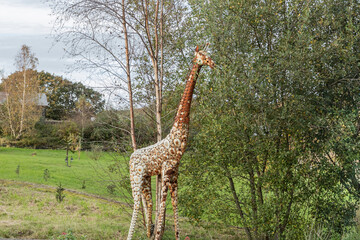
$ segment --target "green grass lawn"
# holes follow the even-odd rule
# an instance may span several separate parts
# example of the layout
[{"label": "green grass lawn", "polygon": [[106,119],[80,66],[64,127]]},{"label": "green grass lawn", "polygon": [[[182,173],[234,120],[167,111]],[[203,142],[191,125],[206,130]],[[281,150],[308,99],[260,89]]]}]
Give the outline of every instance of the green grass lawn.
[{"label": "green grass lawn", "polygon": [[[6,179],[44,184],[52,186],[57,186],[60,182],[64,188],[69,189],[80,190],[89,193],[109,197],[116,197],[118,194],[110,194],[106,187],[112,184],[111,179],[117,177],[111,175],[108,170],[108,166],[113,163],[114,154],[103,153],[100,159],[96,161],[90,158],[91,152],[82,152],[79,161],[77,153],[68,155],[73,157],[74,161],[71,163],[71,167],[67,167],[65,162],[66,150],[38,150],[30,149],[6,148],[0,147],[0,179]],[[44,175],[45,168],[49,170],[50,178],[45,182]],[[125,162],[129,160],[119,155],[115,157]],[[19,174],[16,173],[16,170],[19,165]],[[85,180],[85,189],[83,189],[83,184]]]},{"label": "green grass lawn", "polygon": [[[128,161],[128,158],[115,153],[103,153],[99,160],[92,160],[90,152],[82,152],[79,160],[77,154],[70,154],[74,159],[70,167],[66,167],[65,158],[66,152],[62,150],[41,150],[0,147],[0,238],[55,239],[64,232],[71,229],[78,239],[125,239],[130,222],[132,209],[130,205],[122,204],[130,199],[124,199],[118,188],[112,195],[108,190],[107,186],[111,185],[117,178],[117,173],[108,172],[109,167],[114,163],[114,156],[124,167]],[[188,219],[180,217],[181,240],[188,236],[192,239],[227,239],[232,240],[245,239],[244,232],[240,229],[209,223],[206,229],[190,225]],[[172,207],[169,200],[168,203],[166,230],[163,239],[174,239],[174,231]],[[65,191],[65,201],[59,204],[55,199],[55,190],[60,182],[65,189],[77,191]],[[146,239],[142,218],[140,213],[134,239]],[[345,240],[358,240],[358,231],[341,238]],[[49,169],[50,177],[46,182],[43,174],[45,169]],[[120,170],[125,177],[129,174],[126,168]],[[19,174],[15,173],[19,165]],[[117,199],[118,203],[110,201]],[[85,189],[82,187],[85,180]],[[153,190],[155,182],[153,178]]]},{"label": "green grass lawn", "polygon": [[[56,239],[62,233],[71,229],[79,240],[83,236],[87,239],[126,239],[132,211],[131,207],[109,201],[111,199],[126,203],[117,189],[114,194],[109,193],[107,186],[113,183],[110,179],[117,179],[116,173],[109,172],[108,167],[113,164],[114,154],[103,153],[100,159],[96,161],[90,158],[91,153],[83,152],[79,161],[76,154],[71,155],[74,159],[70,167],[66,167],[65,158],[66,152],[62,150],[41,150],[0,147],[0,237],[17,238]],[[226,227],[219,227],[210,223],[207,229],[191,226],[186,218],[180,218],[180,229],[183,240],[187,235],[192,239],[227,239],[232,240],[243,239],[243,232],[238,229]],[[174,229],[172,208],[169,200],[168,203],[166,228],[163,240],[174,239]],[[65,191],[65,201],[59,204],[55,199],[55,189],[60,182],[64,188],[77,191],[73,192]],[[134,239],[146,239],[142,218],[140,213]],[[119,155],[114,155],[117,159],[125,164],[129,159]],[[49,170],[50,178],[45,182],[44,175],[45,168]],[[108,200],[82,194],[82,192],[88,193],[107,198]],[[128,174],[126,168],[122,168],[122,174]],[[15,172],[19,165],[19,175]],[[82,188],[84,179],[86,188]],[[154,177],[153,182],[153,189],[155,182]],[[43,187],[47,185],[52,187]],[[30,183],[41,184],[36,185]]]}]

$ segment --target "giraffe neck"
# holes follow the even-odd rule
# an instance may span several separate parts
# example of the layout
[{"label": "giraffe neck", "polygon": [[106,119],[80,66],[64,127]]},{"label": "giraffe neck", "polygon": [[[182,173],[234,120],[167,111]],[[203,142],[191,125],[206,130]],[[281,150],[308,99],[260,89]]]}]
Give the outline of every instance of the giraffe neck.
[{"label": "giraffe neck", "polygon": [[201,69],[202,65],[199,65],[195,63],[193,66],[186,83],[185,89],[181,99],[180,102],[175,119],[174,123],[173,128],[188,129],[190,118],[190,110],[193,93],[198,75]]}]

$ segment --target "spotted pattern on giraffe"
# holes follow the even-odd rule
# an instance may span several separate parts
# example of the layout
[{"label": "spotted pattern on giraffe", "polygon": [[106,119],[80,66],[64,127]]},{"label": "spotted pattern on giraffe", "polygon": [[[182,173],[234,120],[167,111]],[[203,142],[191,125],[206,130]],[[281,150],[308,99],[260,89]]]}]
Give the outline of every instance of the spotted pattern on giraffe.
[{"label": "spotted pattern on giraffe", "polygon": [[[179,128],[174,126],[171,130],[169,135],[165,138],[157,143],[146,148],[140,149],[135,151],[132,155],[130,161],[130,177],[134,179],[135,175],[142,175],[144,171],[146,175],[152,176],[157,175],[153,172],[160,172],[162,163],[171,156],[174,160],[178,160],[181,156],[185,150],[189,131],[188,132],[188,128]],[[144,157],[143,153],[145,149],[148,154]]]}]

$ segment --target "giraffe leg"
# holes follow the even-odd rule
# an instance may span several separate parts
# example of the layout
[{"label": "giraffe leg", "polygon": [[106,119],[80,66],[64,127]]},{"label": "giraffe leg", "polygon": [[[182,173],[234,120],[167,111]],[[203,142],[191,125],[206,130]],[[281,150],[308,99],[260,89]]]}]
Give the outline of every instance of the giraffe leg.
[{"label": "giraffe leg", "polygon": [[127,240],[131,240],[133,235],[138,213],[140,208],[141,188],[143,180],[143,176],[140,174],[143,173],[139,171],[139,173],[135,172],[130,174],[131,176],[132,193],[134,201],[134,204],[132,218],[127,239]]},{"label": "giraffe leg", "polygon": [[169,175],[165,174],[163,174],[162,179],[161,199],[160,207],[160,211],[157,224],[157,228],[155,238],[155,240],[161,240],[164,230],[164,219],[165,215],[166,201],[169,183]]},{"label": "giraffe leg", "polygon": [[147,226],[147,235],[149,239],[153,233],[154,229],[152,228],[154,227],[152,223],[152,208],[153,206],[151,188],[151,178],[152,177],[148,176],[144,178],[144,181],[142,186],[143,192],[142,198],[143,202],[143,205],[145,209]]},{"label": "giraffe leg", "polygon": [[177,193],[178,187],[177,180],[177,176],[174,176],[174,180],[170,182],[170,191],[172,203],[174,215],[175,234],[175,239],[178,240],[180,239],[179,234],[179,227],[178,210],[178,197]]},{"label": "giraffe leg", "polygon": [[134,192],[133,190],[134,204],[132,218],[130,226],[128,235],[127,240],[131,240],[132,238],[133,232],[134,234],[134,229],[136,224],[137,216],[139,211],[140,205],[140,191]]}]

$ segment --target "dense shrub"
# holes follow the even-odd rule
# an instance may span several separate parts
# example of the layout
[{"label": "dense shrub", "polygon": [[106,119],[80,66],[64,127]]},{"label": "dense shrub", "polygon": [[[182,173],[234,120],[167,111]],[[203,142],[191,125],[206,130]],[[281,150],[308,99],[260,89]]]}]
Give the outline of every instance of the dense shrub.
[{"label": "dense shrub", "polygon": [[[208,39],[211,43],[211,56],[217,64],[216,69],[199,82],[197,99],[198,103],[194,126],[200,126],[192,144],[192,149],[182,161],[179,187],[183,186],[179,194],[182,213],[197,222],[202,220],[217,221],[244,229],[248,239],[304,239],[304,233],[311,225],[322,226],[326,234],[336,239],[352,224],[360,195],[358,176],[360,152],[360,123],[359,119],[360,85],[360,44],[359,17],[360,1],[236,1],[196,0],[190,2],[194,16],[192,38],[197,40]],[[194,31],[200,27],[203,31]]]}]

